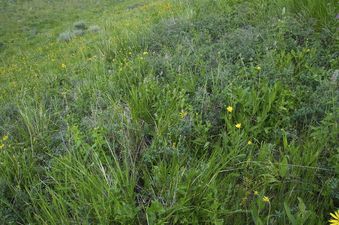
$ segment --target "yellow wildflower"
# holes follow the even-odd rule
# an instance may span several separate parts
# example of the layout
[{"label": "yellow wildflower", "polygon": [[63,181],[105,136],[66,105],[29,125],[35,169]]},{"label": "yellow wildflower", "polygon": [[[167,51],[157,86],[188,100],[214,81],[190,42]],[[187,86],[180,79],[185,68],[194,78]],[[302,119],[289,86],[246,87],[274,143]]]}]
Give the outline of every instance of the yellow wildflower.
[{"label": "yellow wildflower", "polygon": [[182,110],[179,114],[180,118],[182,119],[186,117],[188,113],[187,112]]},{"label": "yellow wildflower", "polygon": [[4,141],[8,140],[8,136],[6,135],[4,136],[3,136],[2,140]]},{"label": "yellow wildflower", "polygon": [[142,55],[148,55],[148,52],[146,51],[142,53],[144,54]]},{"label": "yellow wildflower", "polygon": [[269,197],[265,196],[262,198],[263,202],[268,203],[270,203],[270,201]]},{"label": "yellow wildflower", "polygon": [[238,123],[234,126],[239,129],[241,128],[241,123]]},{"label": "yellow wildflower", "polygon": [[5,145],[4,144],[0,144],[0,149],[3,149]]},{"label": "yellow wildflower", "polygon": [[254,195],[257,196],[259,195],[258,191],[254,191]]},{"label": "yellow wildflower", "polygon": [[231,113],[233,111],[233,107],[231,106],[229,106],[225,109],[227,109],[227,111]]},{"label": "yellow wildflower", "polygon": [[248,145],[252,145],[253,143],[250,139],[247,143]]},{"label": "yellow wildflower", "polygon": [[261,67],[260,66],[256,66],[255,69],[259,71],[261,71]]},{"label": "yellow wildflower", "polygon": [[332,218],[329,220],[330,225],[339,225],[339,210],[335,211],[337,212],[331,213],[330,214]]},{"label": "yellow wildflower", "polygon": [[67,66],[63,63],[62,62],[61,66],[64,70],[66,67]]}]

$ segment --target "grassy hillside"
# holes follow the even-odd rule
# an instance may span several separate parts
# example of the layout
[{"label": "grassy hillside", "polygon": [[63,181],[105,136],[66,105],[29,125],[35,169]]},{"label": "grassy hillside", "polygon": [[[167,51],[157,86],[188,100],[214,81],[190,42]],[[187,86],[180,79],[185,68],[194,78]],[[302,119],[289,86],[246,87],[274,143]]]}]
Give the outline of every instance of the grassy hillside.
[{"label": "grassy hillside", "polygon": [[333,0],[326,1],[306,0],[247,1],[243,0],[62,0],[54,1],[32,0],[0,0],[0,224],[259,224],[328,224],[332,214],[339,209],[338,84],[339,71],[337,2]]}]

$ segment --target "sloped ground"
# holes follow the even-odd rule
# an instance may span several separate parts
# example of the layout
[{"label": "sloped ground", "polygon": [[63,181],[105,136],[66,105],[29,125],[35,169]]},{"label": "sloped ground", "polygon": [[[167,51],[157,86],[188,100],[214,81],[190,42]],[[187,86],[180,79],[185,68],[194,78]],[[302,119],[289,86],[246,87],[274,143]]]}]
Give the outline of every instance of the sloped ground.
[{"label": "sloped ground", "polygon": [[264,1],[219,0],[151,1],[48,1],[35,0],[31,1],[0,1],[0,16],[0,224],[326,224],[339,205],[338,178],[339,167],[338,136],[338,33],[334,1]]}]

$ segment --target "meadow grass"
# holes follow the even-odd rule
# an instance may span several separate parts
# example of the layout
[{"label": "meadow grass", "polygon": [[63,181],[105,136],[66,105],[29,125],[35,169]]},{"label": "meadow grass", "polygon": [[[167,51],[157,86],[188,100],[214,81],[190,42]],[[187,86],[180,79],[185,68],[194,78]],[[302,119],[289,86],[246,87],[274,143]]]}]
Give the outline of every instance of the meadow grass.
[{"label": "meadow grass", "polygon": [[109,1],[73,0],[47,1],[34,0],[30,1],[0,1],[0,224],[294,224],[326,224],[339,205],[338,90],[338,54],[335,1],[302,1],[184,0]]}]

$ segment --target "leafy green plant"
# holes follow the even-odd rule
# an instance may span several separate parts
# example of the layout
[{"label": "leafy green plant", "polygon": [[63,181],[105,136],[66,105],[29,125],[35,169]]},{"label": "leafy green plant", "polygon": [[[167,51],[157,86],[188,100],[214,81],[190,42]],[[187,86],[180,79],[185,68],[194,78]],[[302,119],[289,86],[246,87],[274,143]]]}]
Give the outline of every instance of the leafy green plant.
[{"label": "leafy green plant", "polygon": [[300,224],[306,224],[308,219],[309,219],[311,212],[310,213],[307,209],[306,211],[306,207],[302,199],[298,198],[299,203],[298,206],[298,211],[294,216],[292,213],[290,208],[286,202],[284,203],[284,207],[288,218],[290,223],[293,225]]}]

